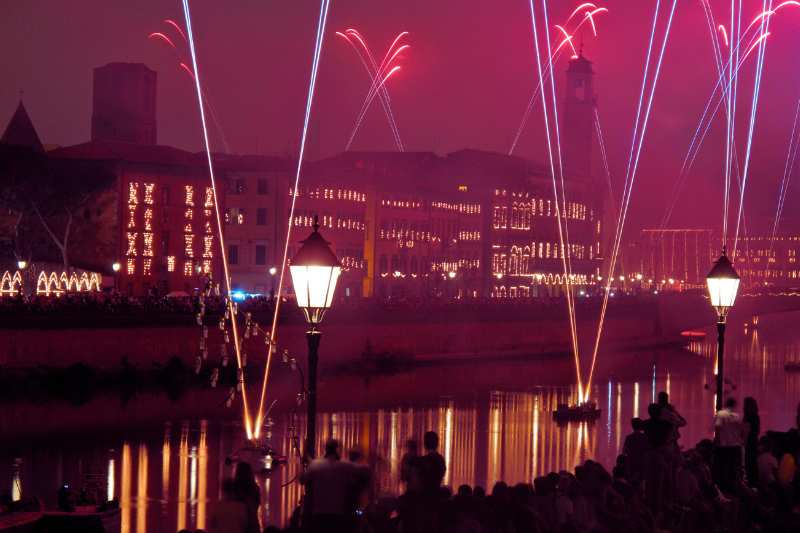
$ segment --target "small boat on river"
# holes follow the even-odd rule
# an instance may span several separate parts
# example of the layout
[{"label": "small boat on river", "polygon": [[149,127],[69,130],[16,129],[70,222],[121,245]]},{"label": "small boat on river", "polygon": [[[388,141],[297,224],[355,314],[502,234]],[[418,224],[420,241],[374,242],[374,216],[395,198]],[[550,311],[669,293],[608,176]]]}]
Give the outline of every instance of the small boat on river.
[{"label": "small boat on river", "polygon": [[565,423],[573,421],[595,421],[601,415],[601,410],[597,408],[596,403],[592,402],[586,402],[576,405],[559,404],[553,414],[554,420],[558,423]]}]

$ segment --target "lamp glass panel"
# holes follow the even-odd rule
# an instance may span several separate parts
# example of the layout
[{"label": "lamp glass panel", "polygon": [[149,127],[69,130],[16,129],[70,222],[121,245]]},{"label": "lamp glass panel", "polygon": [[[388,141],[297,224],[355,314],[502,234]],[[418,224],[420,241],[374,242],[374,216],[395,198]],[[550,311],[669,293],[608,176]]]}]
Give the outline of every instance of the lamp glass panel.
[{"label": "lamp glass panel", "polygon": [[298,306],[302,308],[329,308],[332,303],[335,287],[341,271],[341,267],[292,265],[290,269]]},{"label": "lamp glass panel", "polygon": [[737,293],[740,281],[739,279],[731,278],[707,278],[707,284],[712,307],[720,308],[729,308],[733,306]]}]

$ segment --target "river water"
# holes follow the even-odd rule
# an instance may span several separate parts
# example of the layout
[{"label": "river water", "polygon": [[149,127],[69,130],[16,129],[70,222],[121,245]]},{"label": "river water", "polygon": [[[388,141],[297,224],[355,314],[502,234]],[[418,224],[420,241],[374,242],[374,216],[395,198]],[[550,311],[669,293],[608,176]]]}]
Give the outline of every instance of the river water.
[{"label": "river water", "polygon": [[[319,442],[335,436],[348,448],[358,445],[367,451],[381,493],[397,493],[400,489],[399,464],[405,441],[432,429],[438,432],[447,466],[446,483],[454,487],[463,483],[491,487],[498,479],[511,483],[527,481],[553,470],[570,469],[589,457],[611,466],[629,429],[631,416],[646,416],[647,406],[662,389],[688,421],[680,442],[687,447],[710,435],[714,401],[715,335],[709,335],[685,348],[602,354],[592,393],[603,413],[596,423],[555,424],[550,413],[557,404],[575,397],[569,361],[562,357],[444,362],[429,361],[416,369],[384,376],[324,375],[320,389]],[[205,528],[212,503],[220,496],[220,480],[232,473],[228,459],[242,453],[243,431],[232,415],[203,417],[199,400],[190,393],[176,404],[165,398],[149,398],[145,420],[133,415],[137,399],[124,407],[114,400],[95,402],[83,408],[105,422],[96,428],[82,426],[80,431],[47,428],[47,416],[36,434],[3,435],[0,450],[0,491],[39,497],[54,507],[57,488],[63,483],[94,488],[101,498],[119,498],[123,532],[174,532],[183,528]],[[759,401],[763,428],[786,430],[794,423],[795,407],[800,399],[800,375],[784,371],[785,361],[800,360],[800,313],[764,314],[756,331],[737,321],[729,324],[726,355],[727,393],[740,398],[753,395]],[[292,459],[286,466],[276,466],[271,474],[258,476],[264,503],[260,512],[265,523],[283,525],[302,493],[295,481],[299,463]],[[280,453],[291,457],[290,426],[304,427],[303,416],[293,417],[284,406],[292,402],[286,399],[274,410],[270,444]],[[275,381],[296,379],[290,374],[276,374]],[[3,405],[4,410],[24,407]]]}]

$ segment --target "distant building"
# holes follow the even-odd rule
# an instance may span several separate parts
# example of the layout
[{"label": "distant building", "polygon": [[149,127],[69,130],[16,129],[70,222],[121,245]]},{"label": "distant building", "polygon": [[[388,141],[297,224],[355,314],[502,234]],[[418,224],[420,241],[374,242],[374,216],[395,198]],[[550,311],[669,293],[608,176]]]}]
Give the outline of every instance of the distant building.
[{"label": "distant building", "polygon": [[18,106],[7,126],[0,140],[0,144],[16,147],[28,148],[35,152],[40,153],[44,152],[43,145],[27,112],[22,101],[20,101]]},{"label": "distant building", "polygon": [[778,235],[774,239],[770,236],[757,236],[739,237],[734,264],[745,285],[750,286],[785,288],[795,288],[800,287],[800,265],[797,260],[800,252],[800,235]]},{"label": "distant building", "polygon": [[218,156],[216,158],[216,170],[221,184],[225,187],[224,196],[225,200],[223,213],[224,229],[231,275],[234,289],[253,294],[269,294],[277,290],[278,278],[278,268],[281,264],[288,221],[289,181],[295,163],[286,158],[259,156]]},{"label": "distant building", "polygon": [[[342,262],[344,272],[339,284],[341,297],[418,298],[529,298],[559,294],[567,282],[578,287],[596,283],[602,261],[602,187],[591,178],[591,154],[595,102],[592,64],[581,55],[569,62],[563,118],[562,137],[567,205],[557,207],[550,168],[517,157],[477,150],[463,150],[443,156],[428,152],[349,152],[305,164],[298,190],[293,190],[294,161],[275,157],[214,155],[217,195],[234,290],[265,295],[277,289],[292,196],[297,195],[289,257],[296,250],[318,215],[322,231]],[[114,63],[95,69],[92,142],[49,151],[48,159],[99,162],[114,175],[114,184],[105,191],[103,211],[90,214],[106,244],[93,260],[110,276],[113,263],[121,264],[115,283],[123,291],[137,296],[156,288],[161,294],[177,291],[191,292],[208,271],[221,281],[222,267],[215,204],[204,155],[156,144],[155,72],[140,64]],[[25,109],[15,115],[13,131],[25,131]],[[565,280],[564,262],[571,264],[572,276]],[[16,137],[39,140],[33,131]]]},{"label": "distant building", "polygon": [[642,229],[638,240],[630,243],[623,254],[624,275],[631,277],[640,273],[645,283],[652,279],[655,285],[665,284],[671,279],[683,288],[696,287],[705,287],[705,280],[713,262],[718,256],[718,240],[711,229],[670,229]]},{"label": "distant building", "polygon": [[157,73],[141,63],[111,63],[94,69],[93,94],[93,112],[91,122],[91,141],[120,141],[148,145],[155,145],[157,141],[156,104],[156,95]]}]

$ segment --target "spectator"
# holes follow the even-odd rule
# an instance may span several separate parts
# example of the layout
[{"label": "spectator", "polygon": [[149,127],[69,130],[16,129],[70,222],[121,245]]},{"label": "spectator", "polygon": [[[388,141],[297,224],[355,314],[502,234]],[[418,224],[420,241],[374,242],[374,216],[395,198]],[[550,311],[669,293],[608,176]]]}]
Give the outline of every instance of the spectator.
[{"label": "spectator", "polygon": [[245,504],[240,500],[238,483],[233,479],[225,479],[222,483],[222,499],[211,507],[208,524],[208,528],[209,533],[247,533],[249,524],[248,521],[248,510]]},{"label": "spectator", "polygon": [[715,436],[714,477],[721,489],[730,493],[742,478],[743,451],[746,435],[746,429],[739,414],[735,412],[736,402],[735,398],[728,398],[725,402],[725,407],[716,413],[714,420]]},{"label": "spectator", "polygon": [[420,478],[423,492],[427,494],[436,494],[441,485],[446,472],[446,465],[443,456],[438,453],[439,438],[437,433],[432,431],[427,431],[424,436],[423,441],[426,454],[418,459]]},{"label": "spectator", "polygon": [[648,405],[649,418],[644,423],[644,432],[648,439],[650,446],[645,458],[645,477],[646,499],[652,512],[657,515],[668,503],[668,457],[672,455],[673,450],[671,437],[673,429],[672,424],[661,419],[662,407],[656,403]]},{"label": "spectator", "polygon": [[357,474],[354,465],[340,461],[340,445],[337,440],[331,439],[326,443],[324,457],[313,460],[306,471],[301,475],[300,480],[307,487],[306,504],[310,507],[305,512],[310,521],[310,532],[346,532],[355,530],[355,518],[350,514],[352,502],[351,495]]},{"label": "spectator", "polygon": [[646,453],[651,448],[650,441],[644,431],[645,425],[642,419],[636,417],[631,420],[632,432],[626,436],[623,447],[624,463],[624,471],[628,482],[636,486],[642,481],[644,475],[645,459]]},{"label": "spectator", "polygon": [[261,503],[260,490],[256,482],[252,468],[249,463],[239,461],[236,466],[234,479],[239,501],[245,504],[247,511],[247,517],[248,521],[246,529],[247,533],[258,533],[260,529],[258,517],[258,509]]},{"label": "spectator", "polygon": [[[419,480],[416,477],[416,470],[413,468],[415,463],[419,457],[418,452],[418,444],[416,440],[411,439],[406,442],[406,451],[402,457],[400,468],[400,477],[402,482],[406,484],[407,488],[410,485],[418,484]],[[416,478],[412,480],[412,472]],[[420,487],[414,487],[418,489]]]},{"label": "spectator", "polygon": [[752,487],[758,486],[758,466],[757,462],[760,431],[760,419],[756,400],[752,397],[746,397],[743,404],[744,422],[746,424],[747,434],[745,444],[745,468],[748,484]]}]

